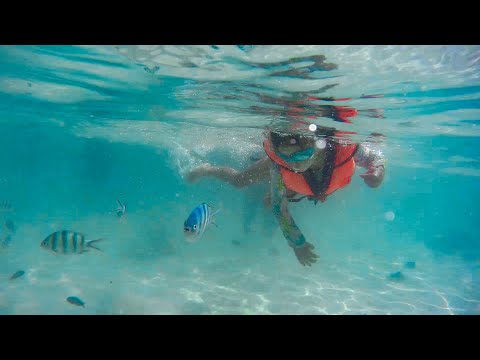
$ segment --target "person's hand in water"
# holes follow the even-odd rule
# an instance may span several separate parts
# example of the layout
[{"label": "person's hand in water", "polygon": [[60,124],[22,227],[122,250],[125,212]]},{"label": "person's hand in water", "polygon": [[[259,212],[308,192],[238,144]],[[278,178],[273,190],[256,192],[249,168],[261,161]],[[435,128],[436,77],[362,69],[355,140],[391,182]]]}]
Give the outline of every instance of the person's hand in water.
[{"label": "person's hand in water", "polygon": [[363,177],[364,181],[369,187],[374,188],[379,187],[382,182],[384,177],[385,169],[384,171],[384,166],[378,166],[376,167],[372,167],[368,168],[367,172],[358,176]]},{"label": "person's hand in water", "polygon": [[293,249],[298,260],[303,266],[307,265],[310,266],[314,263],[316,262],[319,257],[318,255],[314,253],[313,248],[314,250],[314,245],[310,243],[306,242],[305,243],[302,247],[294,247]]},{"label": "person's hand in water", "polygon": [[185,179],[189,182],[193,183],[197,181],[202,177],[207,175],[209,170],[213,167],[208,163],[204,163],[194,168],[189,172],[185,175]]}]

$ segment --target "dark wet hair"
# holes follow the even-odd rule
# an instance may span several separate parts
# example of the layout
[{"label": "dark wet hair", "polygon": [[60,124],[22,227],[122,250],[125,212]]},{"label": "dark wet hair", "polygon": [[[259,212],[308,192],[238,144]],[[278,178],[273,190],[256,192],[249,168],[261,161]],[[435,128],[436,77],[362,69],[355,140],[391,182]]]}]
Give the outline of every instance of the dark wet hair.
[{"label": "dark wet hair", "polygon": [[270,130],[270,138],[273,146],[277,148],[279,146],[290,146],[296,144],[302,147],[308,146],[312,145],[314,141],[316,136],[320,136],[324,137],[333,136],[335,133],[335,129],[331,128],[318,126],[315,132],[304,133],[298,132],[290,132],[279,130]]},{"label": "dark wet hair", "polygon": [[271,132],[270,130],[270,138],[274,147],[283,146],[281,145],[287,146],[295,144],[299,144],[303,141],[301,140],[306,138],[306,137],[299,134],[296,134],[284,132],[276,130],[272,130]]}]

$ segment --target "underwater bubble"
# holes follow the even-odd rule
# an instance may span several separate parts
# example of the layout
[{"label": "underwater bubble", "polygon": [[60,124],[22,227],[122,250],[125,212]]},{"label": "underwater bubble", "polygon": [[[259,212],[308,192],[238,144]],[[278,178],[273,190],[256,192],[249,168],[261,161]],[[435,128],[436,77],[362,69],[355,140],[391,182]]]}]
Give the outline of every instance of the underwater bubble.
[{"label": "underwater bubble", "polygon": [[309,130],[313,132],[317,130],[317,126],[314,124],[310,124],[309,126]]},{"label": "underwater bubble", "polygon": [[390,211],[389,211],[385,213],[385,219],[388,221],[393,221],[395,217],[395,216],[394,212]]},{"label": "underwater bubble", "polygon": [[326,147],[326,143],[325,139],[318,139],[316,142],[316,147],[320,149],[324,149]]}]

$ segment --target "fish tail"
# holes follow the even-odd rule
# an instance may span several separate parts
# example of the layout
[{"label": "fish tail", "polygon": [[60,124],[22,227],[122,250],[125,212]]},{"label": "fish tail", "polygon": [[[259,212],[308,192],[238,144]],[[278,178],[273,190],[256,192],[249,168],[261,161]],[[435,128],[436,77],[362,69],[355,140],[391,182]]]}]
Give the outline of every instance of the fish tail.
[{"label": "fish tail", "polygon": [[97,247],[92,245],[94,243],[99,242],[105,239],[101,238],[98,238],[100,239],[92,240],[91,240],[86,243],[87,247],[90,247],[103,252],[103,250],[101,250],[101,249]]},{"label": "fish tail", "polygon": [[[221,206],[219,209],[212,213],[211,213],[210,217],[212,217],[216,215],[216,214],[222,210]],[[207,203],[203,203],[213,210],[214,208],[214,207]]]},{"label": "fish tail", "polygon": [[215,215],[219,213],[222,209],[219,209],[217,210],[213,213],[211,215],[211,220],[210,222],[217,227],[219,226],[215,223],[216,218],[215,220]]}]

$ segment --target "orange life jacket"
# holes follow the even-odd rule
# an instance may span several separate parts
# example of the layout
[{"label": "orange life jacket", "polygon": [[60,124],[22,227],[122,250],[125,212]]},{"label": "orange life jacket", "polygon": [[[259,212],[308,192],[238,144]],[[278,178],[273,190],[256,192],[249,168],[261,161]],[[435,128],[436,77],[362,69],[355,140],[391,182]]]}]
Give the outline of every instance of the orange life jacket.
[{"label": "orange life jacket", "polygon": [[[312,200],[324,202],[328,196],[335,191],[348,185],[350,182],[355,170],[354,156],[359,146],[355,144],[347,145],[342,145],[327,139],[325,164],[321,172],[312,170],[308,170],[301,173],[293,171],[286,162],[277,155],[274,151],[270,140],[266,139],[263,144],[265,151],[269,158],[282,167],[280,168],[282,179],[287,189],[303,195]],[[299,201],[300,199],[291,201]]]}]

